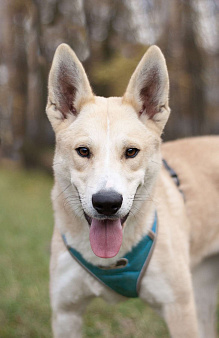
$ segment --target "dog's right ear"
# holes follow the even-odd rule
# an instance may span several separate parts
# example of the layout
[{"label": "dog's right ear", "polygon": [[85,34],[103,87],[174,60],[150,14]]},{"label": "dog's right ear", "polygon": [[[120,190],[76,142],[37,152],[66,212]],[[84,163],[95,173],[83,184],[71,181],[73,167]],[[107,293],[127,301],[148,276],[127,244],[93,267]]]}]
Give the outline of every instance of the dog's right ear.
[{"label": "dog's right ear", "polygon": [[123,98],[123,102],[131,104],[134,108],[140,119],[144,124],[155,126],[158,128],[159,133],[161,133],[170,114],[170,110],[168,105],[169,85],[169,79],[165,59],[160,49],[156,46],[151,46],[147,51],[141,60],[131,78]]},{"label": "dog's right ear", "polygon": [[48,91],[48,101],[46,111],[55,132],[56,132],[66,127],[75,120],[81,108],[85,103],[95,100],[89,82],[82,65],[73,51],[67,44],[60,44],[56,50],[49,76]]}]

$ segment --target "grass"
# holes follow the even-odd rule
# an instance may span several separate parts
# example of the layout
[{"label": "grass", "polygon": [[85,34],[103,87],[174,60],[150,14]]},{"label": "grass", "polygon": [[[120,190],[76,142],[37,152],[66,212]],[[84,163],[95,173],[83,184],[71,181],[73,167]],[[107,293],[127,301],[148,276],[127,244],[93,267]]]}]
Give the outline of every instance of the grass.
[{"label": "grass", "polygon": [[51,204],[49,198],[49,193],[53,180],[39,173],[17,172],[12,172],[0,171],[0,203],[1,207],[0,218],[1,235],[0,242],[0,337],[51,337],[50,324],[50,312],[48,292],[48,268],[50,245],[50,241],[52,230],[52,219]]},{"label": "grass", "polygon": [[[50,201],[50,193],[52,185],[52,178],[39,172],[13,171],[0,170],[0,227],[1,231],[0,244],[0,337],[6,338],[19,337],[42,337],[51,338],[49,292],[48,285],[49,281],[48,268],[49,264],[50,242],[53,224],[52,209]],[[160,337],[164,338],[169,336],[164,322],[148,307],[139,300],[133,299],[117,305],[106,305],[100,298],[90,304],[86,313],[83,330],[84,337],[107,338],[117,338],[121,337],[134,338],[153,338]]]}]

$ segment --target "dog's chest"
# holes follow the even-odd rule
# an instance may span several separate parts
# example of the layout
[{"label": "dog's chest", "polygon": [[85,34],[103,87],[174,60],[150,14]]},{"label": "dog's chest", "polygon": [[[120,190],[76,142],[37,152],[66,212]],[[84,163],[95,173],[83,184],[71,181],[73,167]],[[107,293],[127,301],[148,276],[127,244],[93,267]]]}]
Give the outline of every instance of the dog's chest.
[{"label": "dog's chest", "polygon": [[[59,304],[71,304],[73,305],[82,304],[88,299],[95,297],[101,297],[110,303],[115,303],[122,300],[125,300],[126,298],[109,289],[93,277],[86,271],[70,256],[68,252],[65,252],[60,255],[57,273],[52,285],[52,291],[55,296],[55,301]],[[149,269],[146,274],[142,279],[139,297],[153,306],[157,307],[164,302],[170,302],[174,297],[172,290],[166,281],[164,276],[160,275],[158,265],[157,267],[156,262],[152,262]]]},{"label": "dog's chest", "polygon": [[57,304],[71,304],[75,305],[80,304],[88,299],[95,297],[101,297],[108,301],[112,302],[116,302],[123,297],[120,296],[103,285],[80,266],[69,254],[70,253],[66,251],[60,255],[57,268],[57,273],[53,280],[52,287],[52,292],[55,296]]},{"label": "dog's chest", "polygon": [[152,306],[155,307],[159,307],[160,304],[162,304],[174,301],[174,295],[173,290],[170,284],[167,280],[165,275],[161,273],[161,270],[159,273],[159,268],[156,262],[152,261],[149,268],[147,272],[142,279],[140,293],[139,292],[139,297],[143,300],[147,302]]}]

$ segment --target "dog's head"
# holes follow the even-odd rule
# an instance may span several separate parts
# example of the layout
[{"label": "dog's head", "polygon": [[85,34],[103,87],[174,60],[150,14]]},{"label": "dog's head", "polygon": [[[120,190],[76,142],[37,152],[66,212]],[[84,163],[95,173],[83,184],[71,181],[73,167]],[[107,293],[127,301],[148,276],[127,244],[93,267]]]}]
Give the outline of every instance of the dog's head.
[{"label": "dog's head", "polygon": [[49,77],[49,93],[47,109],[47,114],[56,134],[56,150],[54,164],[55,176],[64,196],[70,204],[74,213],[78,216],[86,219],[90,227],[90,241],[92,249],[97,256],[106,258],[115,256],[120,249],[124,224],[129,214],[135,214],[141,205],[149,196],[160,167],[160,152],[161,134],[169,115],[168,98],[169,86],[168,75],[165,60],[159,48],[155,46],[150,47],[140,62],[131,78],[123,98],[106,98],[94,96],[84,69],[73,51],[67,45],[63,44],[57,47]]}]

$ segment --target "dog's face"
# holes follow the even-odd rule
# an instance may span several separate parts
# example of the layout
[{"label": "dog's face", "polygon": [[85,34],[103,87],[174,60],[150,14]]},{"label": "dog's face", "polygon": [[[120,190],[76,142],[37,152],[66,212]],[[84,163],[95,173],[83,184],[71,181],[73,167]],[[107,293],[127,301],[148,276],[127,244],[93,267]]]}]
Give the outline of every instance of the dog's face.
[{"label": "dog's face", "polygon": [[94,96],[82,66],[72,50],[66,45],[60,45],[56,51],[49,79],[49,95],[47,109],[48,116],[56,133],[57,144],[54,165],[56,179],[73,210],[78,216],[86,219],[90,227],[90,241],[92,249],[97,256],[107,258],[115,256],[120,249],[124,224],[129,214],[137,211],[139,206],[149,195],[160,166],[160,135],[169,115],[168,98],[168,77],[165,62],[161,52],[157,47],[151,47],[139,64],[130,81],[125,94],[122,98],[104,98]]}]

